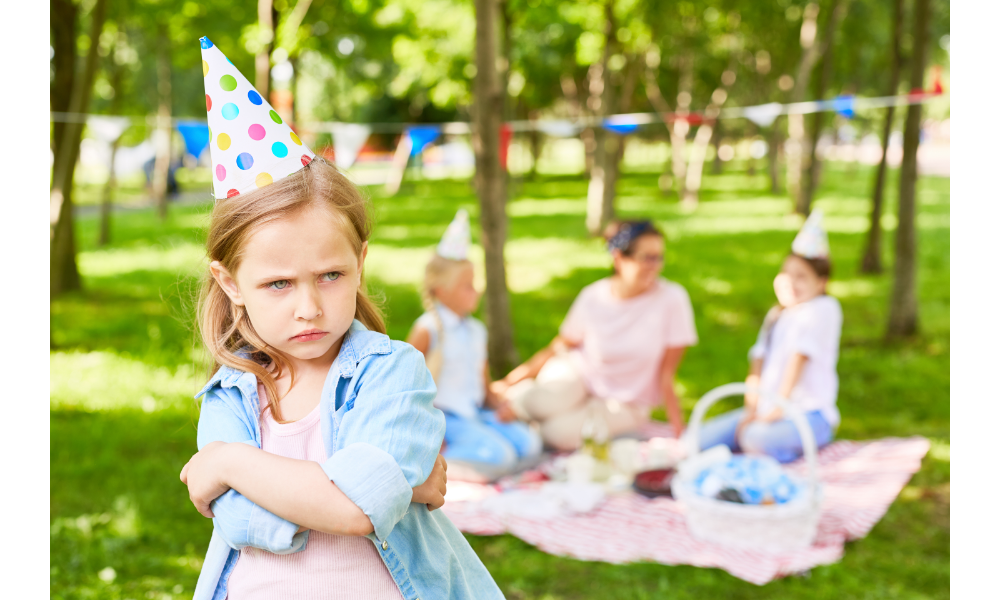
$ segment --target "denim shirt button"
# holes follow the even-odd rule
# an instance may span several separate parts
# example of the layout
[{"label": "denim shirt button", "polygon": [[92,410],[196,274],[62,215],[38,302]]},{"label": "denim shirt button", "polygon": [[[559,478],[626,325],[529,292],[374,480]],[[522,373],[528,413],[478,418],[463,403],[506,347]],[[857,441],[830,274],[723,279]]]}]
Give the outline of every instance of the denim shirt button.
[{"label": "denim shirt button", "polygon": [[384,539],[381,546],[383,550],[387,550],[388,548],[388,542],[385,540]]}]

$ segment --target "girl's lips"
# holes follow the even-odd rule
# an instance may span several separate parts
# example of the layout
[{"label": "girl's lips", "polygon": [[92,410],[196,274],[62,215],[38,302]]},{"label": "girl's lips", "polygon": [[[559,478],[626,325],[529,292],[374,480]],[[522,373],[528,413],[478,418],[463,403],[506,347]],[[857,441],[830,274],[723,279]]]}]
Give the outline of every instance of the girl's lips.
[{"label": "girl's lips", "polygon": [[311,331],[300,334],[291,338],[291,341],[300,342],[309,342],[319,340],[328,335],[328,332],[321,331],[317,330],[311,330]]}]

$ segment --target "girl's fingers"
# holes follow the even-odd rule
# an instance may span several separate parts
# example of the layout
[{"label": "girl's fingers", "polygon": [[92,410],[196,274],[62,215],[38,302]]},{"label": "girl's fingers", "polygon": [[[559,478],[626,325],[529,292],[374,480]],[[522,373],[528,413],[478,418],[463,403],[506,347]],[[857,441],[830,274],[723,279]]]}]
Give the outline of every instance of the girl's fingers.
[{"label": "girl's fingers", "polygon": [[184,465],[180,474],[180,479],[186,486],[187,482],[187,472],[190,461]]}]

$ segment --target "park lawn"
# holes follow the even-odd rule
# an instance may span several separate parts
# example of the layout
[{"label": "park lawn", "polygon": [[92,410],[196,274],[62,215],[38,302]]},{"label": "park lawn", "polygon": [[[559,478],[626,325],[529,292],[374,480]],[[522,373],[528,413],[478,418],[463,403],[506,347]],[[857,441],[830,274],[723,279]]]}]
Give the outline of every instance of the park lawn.
[{"label": "park lawn", "polygon": [[[96,222],[89,216],[77,223],[85,290],[51,302],[51,594],[53,598],[191,598],[212,525],[194,511],[176,474],[195,448],[196,405],[192,397],[207,378],[204,353],[195,342],[192,314],[198,275],[205,266],[202,245],[210,204],[172,207],[168,222],[161,224],[150,210],[115,214],[111,246],[95,249]],[[843,304],[845,319],[841,349],[840,438],[859,439],[920,434],[933,440],[922,468],[867,538],[847,544],[842,562],[758,587],[719,570],[653,564],[611,565],[550,556],[511,536],[467,537],[509,599],[618,598],[938,598],[949,596],[949,399],[949,179],[928,177],[919,181],[920,336],[904,342],[883,342],[891,275],[859,276],[856,269],[866,227],[871,170],[829,162],[817,203],[826,213],[835,268],[831,291]],[[707,176],[700,206],[688,214],[656,189],[656,173],[625,175],[619,186],[618,211],[625,216],[649,215],[666,230],[669,242],[664,275],[682,284],[690,292],[701,342],[689,350],[680,370],[678,388],[687,412],[704,391],[745,376],[746,353],[773,298],[771,283],[802,219],[788,215],[789,200],[769,194],[764,176],[748,176],[730,162],[726,173]],[[585,180],[578,176],[552,176],[522,183],[508,207],[510,222],[507,257],[516,344],[523,359],[550,340],[576,294],[585,285],[608,274],[609,262],[599,242],[584,235]],[[373,197],[377,221],[366,269],[370,289],[384,296],[390,335],[401,340],[422,310],[417,287],[424,264],[457,208],[466,207],[475,219],[479,208],[468,181],[412,181],[394,198]],[[893,207],[885,219],[887,261],[892,252]],[[887,196],[895,199],[895,172]],[[482,261],[478,245],[472,258]]]}]

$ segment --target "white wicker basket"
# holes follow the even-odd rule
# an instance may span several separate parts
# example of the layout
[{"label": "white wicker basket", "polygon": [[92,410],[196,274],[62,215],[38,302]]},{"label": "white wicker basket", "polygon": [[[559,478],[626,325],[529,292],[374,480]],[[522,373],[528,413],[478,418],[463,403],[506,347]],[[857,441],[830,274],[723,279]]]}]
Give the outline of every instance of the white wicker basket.
[{"label": "white wicker basket", "polygon": [[777,399],[776,403],[795,424],[800,433],[809,474],[807,482],[790,474],[790,478],[805,488],[805,492],[784,504],[762,505],[746,505],[699,496],[692,482],[704,468],[714,462],[709,455],[699,452],[699,435],[702,421],[708,409],[718,401],[726,397],[745,394],[746,385],[742,383],[730,383],[711,390],[700,399],[693,412],[688,429],[684,437],[688,452],[672,482],[673,497],[685,506],[687,524],[692,535],[697,539],[741,548],[771,551],[786,551],[809,547],[815,538],[820,512],[822,489],[818,479],[816,454],[817,450],[813,433],[801,411],[792,404]]}]

